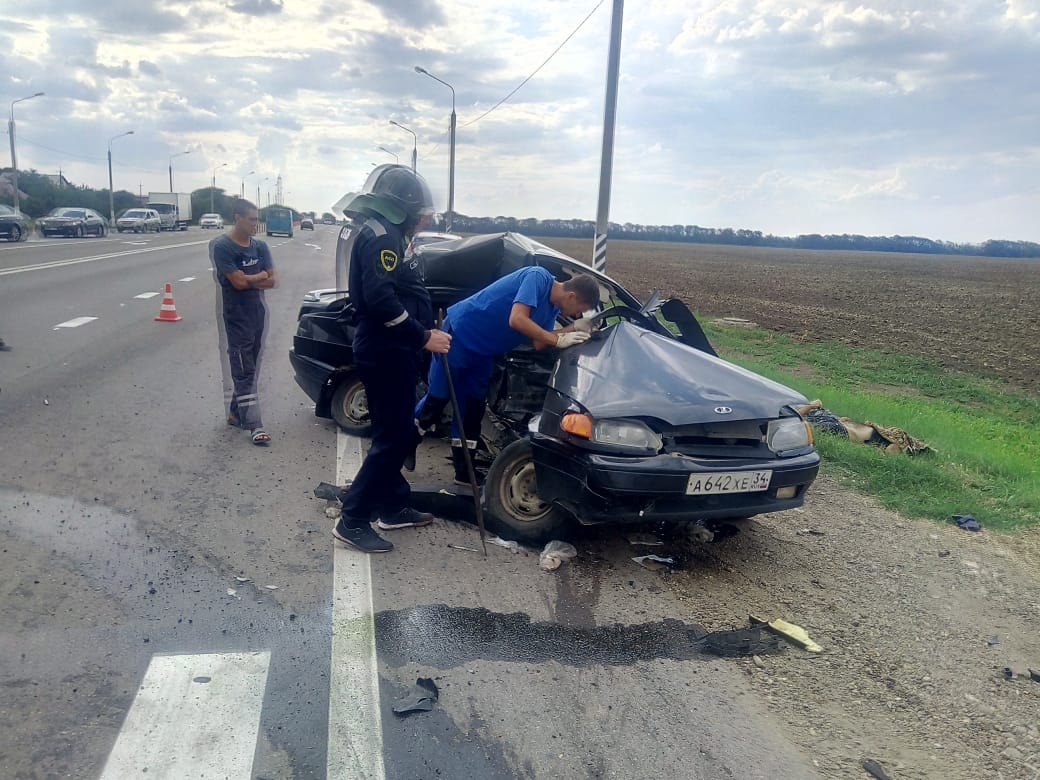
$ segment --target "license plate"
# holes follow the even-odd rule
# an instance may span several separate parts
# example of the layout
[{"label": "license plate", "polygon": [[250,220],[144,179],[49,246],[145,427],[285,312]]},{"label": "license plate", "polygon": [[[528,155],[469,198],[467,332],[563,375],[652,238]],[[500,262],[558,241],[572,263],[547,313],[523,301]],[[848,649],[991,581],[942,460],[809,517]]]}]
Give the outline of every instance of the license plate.
[{"label": "license plate", "polygon": [[762,471],[720,472],[709,474],[694,474],[689,477],[686,491],[686,495],[698,495],[753,492],[768,490],[772,474],[770,470]]}]

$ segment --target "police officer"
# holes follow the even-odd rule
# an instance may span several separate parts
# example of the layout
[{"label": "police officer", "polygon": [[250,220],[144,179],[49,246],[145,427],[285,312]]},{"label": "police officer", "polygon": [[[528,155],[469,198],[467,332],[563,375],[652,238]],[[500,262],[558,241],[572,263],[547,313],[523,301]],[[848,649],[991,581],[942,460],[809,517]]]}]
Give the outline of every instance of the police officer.
[{"label": "police officer", "polygon": [[274,288],[276,275],[271,253],[266,243],[253,237],[258,227],[258,211],[255,205],[245,199],[237,199],[233,205],[234,224],[230,232],[210,242],[210,256],[221,292],[222,326],[221,338],[226,344],[233,387],[227,411],[228,424],[248,429],[253,444],[265,446],[270,442],[270,435],[263,429],[257,390],[257,376],[266,318],[266,307],[263,290]]},{"label": "police officer", "polygon": [[424,525],[433,521],[432,515],[408,507],[410,488],[401,471],[405,458],[413,451],[415,390],[420,368],[420,350],[447,354],[451,336],[433,327],[432,305],[416,263],[403,262],[407,240],[427,223],[433,213],[432,194],[423,178],[401,165],[382,165],[371,172],[363,190],[346,209],[366,218],[356,237],[350,254],[349,287],[356,329],[353,345],[355,367],[366,391],[372,427],[372,442],[361,468],[343,496],[341,517],[333,532],[334,538],[365,552],[389,552],[394,546],[371,528],[372,519],[382,531]]}]

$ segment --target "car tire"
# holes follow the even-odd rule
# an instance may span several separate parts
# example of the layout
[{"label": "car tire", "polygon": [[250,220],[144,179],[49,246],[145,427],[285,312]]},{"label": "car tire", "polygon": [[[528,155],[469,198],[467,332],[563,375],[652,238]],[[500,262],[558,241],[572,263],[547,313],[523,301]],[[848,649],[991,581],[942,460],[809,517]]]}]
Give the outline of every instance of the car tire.
[{"label": "car tire", "polygon": [[8,237],[8,242],[18,242],[22,240],[23,232],[19,225],[16,224],[11,227],[11,231]]},{"label": "car tire", "polygon": [[523,542],[539,544],[557,538],[570,522],[570,515],[560,508],[541,500],[537,495],[533,450],[530,442],[527,438],[510,443],[496,456],[489,469],[483,488],[483,501],[489,523],[505,538]]},{"label": "car tire", "polygon": [[107,227],[103,224],[99,226],[97,237],[100,238],[104,238],[107,233]]},{"label": "car tire", "polygon": [[361,437],[368,437],[371,432],[371,423],[368,408],[367,395],[362,382],[356,375],[349,374],[340,381],[333,392],[331,403],[331,413],[339,428],[346,433]]},{"label": "car tire", "polygon": [[75,238],[83,238],[85,234],[84,227],[81,225],[76,228],[75,233]]}]

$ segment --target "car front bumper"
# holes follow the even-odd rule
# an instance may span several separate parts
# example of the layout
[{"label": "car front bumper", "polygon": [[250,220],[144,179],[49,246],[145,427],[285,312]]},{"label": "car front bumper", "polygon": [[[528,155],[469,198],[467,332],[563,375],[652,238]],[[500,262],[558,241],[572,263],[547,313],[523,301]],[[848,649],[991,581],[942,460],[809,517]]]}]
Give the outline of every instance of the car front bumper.
[{"label": "car front bumper", "polygon": [[[790,509],[802,505],[806,491],[817,476],[821,457],[815,451],[804,455],[764,462],[760,460],[712,459],[668,455],[638,456],[609,455],[590,452],[542,435],[535,435],[532,440],[539,496],[544,500],[560,504],[586,524],[644,522],[659,520],[725,520]],[[760,492],[699,495],[686,495],[686,487],[692,474],[765,470],[773,471],[769,489]],[[777,489],[794,486],[794,496],[778,499]]]}]

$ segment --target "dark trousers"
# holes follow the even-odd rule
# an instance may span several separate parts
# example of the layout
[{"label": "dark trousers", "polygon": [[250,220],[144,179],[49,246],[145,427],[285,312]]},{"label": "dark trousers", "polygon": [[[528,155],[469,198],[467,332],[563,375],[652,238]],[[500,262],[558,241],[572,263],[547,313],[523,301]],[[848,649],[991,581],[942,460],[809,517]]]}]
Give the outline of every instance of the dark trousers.
[{"label": "dark trousers", "polygon": [[363,525],[371,521],[374,514],[390,515],[404,508],[408,502],[410,487],[401,470],[406,457],[412,452],[415,444],[415,428],[413,422],[416,383],[419,366],[419,354],[409,351],[394,351],[384,354],[379,365],[355,355],[357,373],[365,387],[372,428],[371,445],[360,469],[343,498],[342,514],[345,525]]},{"label": "dark trousers", "polygon": [[224,321],[230,370],[235,390],[230,400],[229,413],[237,417],[243,427],[251,430],[262,427],[257,388],[257,375],[264,329],[266,311],[263,300],[247,301],[224,301]]}]

